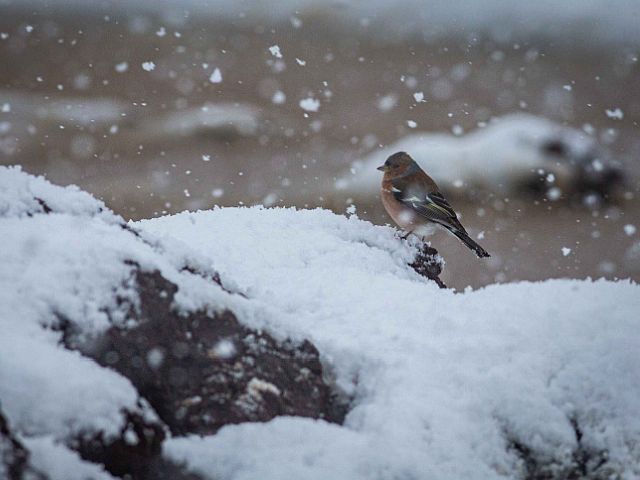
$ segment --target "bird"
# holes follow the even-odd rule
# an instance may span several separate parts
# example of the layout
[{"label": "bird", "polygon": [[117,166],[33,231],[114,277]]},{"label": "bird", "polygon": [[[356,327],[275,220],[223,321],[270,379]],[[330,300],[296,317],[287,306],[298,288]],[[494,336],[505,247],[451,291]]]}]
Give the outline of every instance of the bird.
[{"label": "bird", "polygon": [[412,234],[422,237],[431,234],[437,225],[442,227],[454,235],[480,258],[490,257],[489,253],[471,238],[458,219],[455,211],[439,190],[434,180],[405,152],[397,152],[387,158],[384,164],[377,168],[384,173],[381,186],[381,194],[382,202],[387,212],[398,226],[407,232],[404,238]]}]

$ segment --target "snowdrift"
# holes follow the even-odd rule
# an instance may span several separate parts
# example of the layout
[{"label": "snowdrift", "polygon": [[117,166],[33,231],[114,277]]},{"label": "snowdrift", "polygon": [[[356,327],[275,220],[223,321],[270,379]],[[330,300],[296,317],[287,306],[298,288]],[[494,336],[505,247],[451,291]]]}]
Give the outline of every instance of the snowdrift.
[{"label": "snowdrift", "polygon": [[498,285],[459,294],[442,288],[413,269],[420,246],[400,240],[393,229],[322,210],[219,208],[126,224],[97,200],[74,187],[61,188],[14,168],[0,168],[0,420],[0,468],[57,479],[122,477],[194,479],[369,478],[638,478],[640,474],[640,317],[640,287],[630,282],[560,280]]}]

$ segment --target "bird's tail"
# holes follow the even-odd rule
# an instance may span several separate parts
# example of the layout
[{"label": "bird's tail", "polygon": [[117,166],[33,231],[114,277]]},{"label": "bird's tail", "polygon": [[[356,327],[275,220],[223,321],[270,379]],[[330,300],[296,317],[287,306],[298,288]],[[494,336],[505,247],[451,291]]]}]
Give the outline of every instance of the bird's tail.
[{"label": "bird's tail", "polygon": [[490,257],[489,253],[485,250],[477,243],[472,239],[469,236],[466,232],[453,228],[449,228],[449,231],[453,234],[466,246],[473,251],[480,258],[486,257]]}]

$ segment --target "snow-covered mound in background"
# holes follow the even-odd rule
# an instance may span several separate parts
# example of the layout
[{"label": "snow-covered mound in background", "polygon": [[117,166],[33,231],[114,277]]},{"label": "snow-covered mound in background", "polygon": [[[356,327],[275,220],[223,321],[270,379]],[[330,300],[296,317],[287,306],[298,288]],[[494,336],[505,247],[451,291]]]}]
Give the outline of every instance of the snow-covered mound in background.
[{"label": "snow-covered mound in background", "polygon": [[257,132],[260,124],[260,113],[257,108],[248,104],[218,103],[208,103],[201,106],[193,107],[180,111],[170,113],[160,117],[147,120],[142,122],[141,131],[135,134],[146,140],[171,139],[175,137],[189,137],[197,135],[216,137],[250,136]]},{"label": "snow-covered mound in background", "polygon": [[336,188],[361,196],[377,194],[382,174],[375,169],[391,154],[400,151],[406,151],[436,180],[440,187],[452,192],[462,192],[470,188],[481,188],[494,192],[511,193],[540,184],[539,189],[554,199],[563,192],[581,191],[586,193],[592,190],[607,194],[620,180],[618,166],[594,140],[585,133],[536,116],[518,113],[499,118],[485,127],[461,136],[438,133],[416,133],[403,138],[386,148],[376,151],[360,161],[355,162],[336,183]]},{"label": "snow-covered mound in background", "polygon": [[[94,460],[76,443],[95,432],[122,438],[117,448],[148,451],[145,436],[152,436],[167,463],[183,463],[200,479],[344,479],[577,478],[637,478],[640,474],[640,317],[640,287],[630,282],[560,280],[499,285],[457,294],[423,278],[408,265],[415,259],[416,247],[397,238],[393,229],[319,210],[222,208],[125,224],[96,199],[72,187],[63,189],[14,169],[0,168],[0,413],[32,453],[30,462],[53,478],[110,477],[75,453]],[[110,341],[119,337],[148,338],[170,312],[157,310],[165,301],[179,314],[169,321],[185,326],[164,349],[166,360],[192,358],[208,369],[222,361],[233,375],[203,373],[186,383],[203,382],[207,389],[180,402],[182,410],[210,404],[209,420],[217,415],[218,382],[251,367],[246,357],[274,343],[260,331],[277,339],[309,339],[318,349],[323,368],[296,367],[316,350],[310,346],[288,358],[282,351],[270,360],[298,371],[286,374],[298,382],[323,372],[326,380],[349,404],[342,424],[288,414],[264,423],[241,423],[208,430],[175,428],[169,423],[188,418],[145,396],[136,376],[124,376],[123,361],[137,369],[163,363],[155,348],[128,356],[108,350],[103,358],[70,343],[107,332]],[[238,343],[261,339],[236,354],[235,343],[205,345],[202,328],[230,321],[216,312],[228,308],[252,334],[241,334]],[[285,401],[290,393],[279,384],[254,378],[239,389],[244,406]],[[134,470],[134,478],[186,478],[163,469],[164,477]],[[148,274],[144,290],[131,273]],[[123,475],[111,462],[110,474]],[[169,369],[170,379],[181,373]],[[138,423],[128,427],[134,413]]]}]

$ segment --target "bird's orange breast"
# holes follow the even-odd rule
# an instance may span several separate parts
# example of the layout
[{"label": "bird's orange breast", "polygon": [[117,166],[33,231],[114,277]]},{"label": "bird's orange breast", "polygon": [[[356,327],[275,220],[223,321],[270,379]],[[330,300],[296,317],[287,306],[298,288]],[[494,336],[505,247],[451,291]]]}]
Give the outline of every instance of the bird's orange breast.
[{"label": "bird's orange breast", "polygon": [[418,216],[412,210],[404,205],[395,198],[391,181],[389,180],[384,180],[381,189],[381,198],[384,208],[396,224],[401,228],[407,230],[411,230],[414,226]]}]

